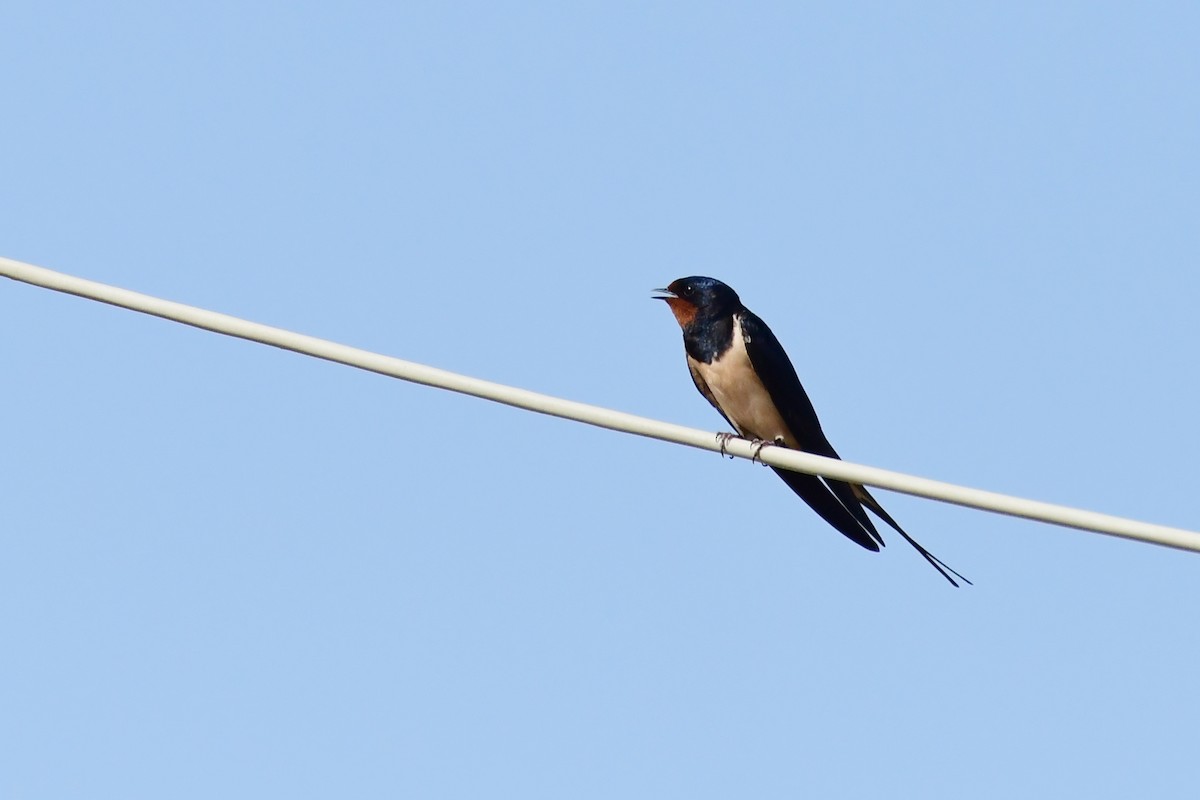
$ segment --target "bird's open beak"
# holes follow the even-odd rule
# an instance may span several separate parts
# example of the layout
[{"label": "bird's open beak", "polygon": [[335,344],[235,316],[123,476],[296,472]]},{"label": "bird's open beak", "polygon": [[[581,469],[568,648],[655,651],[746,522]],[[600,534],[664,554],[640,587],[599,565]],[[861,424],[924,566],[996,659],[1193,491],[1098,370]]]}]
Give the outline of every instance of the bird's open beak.
[{"label": "bird's open beak", "polygon": [[675,299],[679,296],[668,289],[661,288],[651,290],[656,294],[652,299],[666,300]]}]

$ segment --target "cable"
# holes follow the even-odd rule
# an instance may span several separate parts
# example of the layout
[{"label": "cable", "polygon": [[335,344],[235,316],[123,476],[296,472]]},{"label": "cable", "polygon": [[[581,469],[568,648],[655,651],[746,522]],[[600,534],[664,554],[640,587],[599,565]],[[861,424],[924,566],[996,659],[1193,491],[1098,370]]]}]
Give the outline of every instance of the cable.
[{"label": "cable", "polygon": [[723,445],[713,433],[568,400],[453,373],[214,312],[63,274],[47,269],[0,257],[0,276],[148,314],[222,334],[250,340],[420,384],[437,387],[533,411],[610,429],[759,461],[768,465],[877,487],[951,503],[1200,553],[1200,533],[980,490],[777,447],[757,448],[746,440],[734,438]]}]

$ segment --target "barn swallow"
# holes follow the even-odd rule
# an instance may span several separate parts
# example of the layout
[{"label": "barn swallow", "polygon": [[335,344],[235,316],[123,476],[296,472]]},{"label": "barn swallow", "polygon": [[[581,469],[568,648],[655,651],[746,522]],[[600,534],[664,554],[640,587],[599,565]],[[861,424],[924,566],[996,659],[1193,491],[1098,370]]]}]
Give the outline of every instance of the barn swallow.
[{"label": "barn swallow", "polygon": [[[716,279],[696,276],[675,280],[655,298],[666,301],[682,330],[688,368],[698,390],[742,437],[765,443],[841,459],[824,434],[811,402],[787,354],[766,323],[742,305],[736,291]],[[901,528],[864,486],[772,467],[782,480],[831,526],[862,547],[877,552],[885,544],[864,507],[892,527],[956,588],[956,579],[972,583],[929,552]]]}]

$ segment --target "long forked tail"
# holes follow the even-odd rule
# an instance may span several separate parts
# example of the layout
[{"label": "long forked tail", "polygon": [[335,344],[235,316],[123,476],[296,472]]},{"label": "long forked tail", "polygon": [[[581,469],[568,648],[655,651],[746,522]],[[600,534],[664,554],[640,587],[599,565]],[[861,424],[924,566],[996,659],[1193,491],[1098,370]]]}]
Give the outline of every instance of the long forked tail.
[{"label": "long forked tail", "polygon": [[878,501],[862,485],[852,485],[852,490],[856,498],[867,508],[895,530],[944,577],[957,589],[960,585],[955,581],[955,577],[969,585],[974,585],[971,581],[935,556],[915,540],[886,512]]}]

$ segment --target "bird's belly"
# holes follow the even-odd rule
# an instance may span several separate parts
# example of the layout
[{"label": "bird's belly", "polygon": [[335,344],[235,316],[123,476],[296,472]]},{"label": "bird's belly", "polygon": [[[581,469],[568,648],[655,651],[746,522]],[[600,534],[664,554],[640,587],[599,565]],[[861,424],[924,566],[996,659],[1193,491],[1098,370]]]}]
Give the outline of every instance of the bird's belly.
[{"label": "bird's belly", "polygon": [[798,443],[785,423],[766,389],[752,367],[740,336],[735,336],[733,345],[721,358],[709,363],[693,362],[693,367],[705,382],[718,406],[734,425],[742,436],[772,441],[781,440],[789,447],[798,448]]}]

